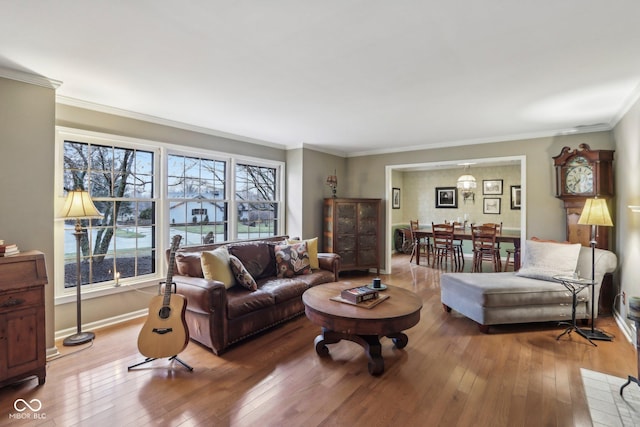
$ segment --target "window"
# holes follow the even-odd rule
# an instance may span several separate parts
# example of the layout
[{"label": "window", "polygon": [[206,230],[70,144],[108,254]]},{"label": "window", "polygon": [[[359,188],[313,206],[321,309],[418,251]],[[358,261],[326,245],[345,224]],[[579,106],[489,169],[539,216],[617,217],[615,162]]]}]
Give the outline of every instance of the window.
[{"label": "window", "polygon": [[171,154],[168,158],[168,188],[170,231],[170,235],[181,234],[183,238],[182,245],[190,245],[223,241],[228,240],[228,204],[225,200],[227,161]]},{"label": "window", "polygon": [[279,230],[278,224],[279,220],[278,179],[278,169],[274,167],[259,166],[247,164],[237,164],[235,168],[235,199],[238,225],[237,234],[239,239],[249,239],[277,235]]},{"label": "window", "polygon": [[[62,128],[58,128],[56,173],[57,203],[63,203],[66,190],[79,189],[88,190],[97,208],[105,216],[101,219],[81,221],[87,233],[81,240],[81,270],[84,295],[119,292],[113,285],[146,287],[163,280],[164,252],[175,234],[182,234],[181,246],[272,236],[282,234],[281,209],[283,163],[249,158],[237,159],[225,154],[187,148],[181,146]],[[60,243],[56,250],[56,298],[73,296],[76,282],[76,255],[74,230],[75,220],[56,221],[55,240]]]},{"label": "window", "polygon": [[[81,189],[88,190],[97,208],[103,215],[102,219],[81,221],[86,232],[81,241],[81,261],[82,285],[92,286],[123,279],[154,274],[156,270],[156,201],[154,197],[155,181],[154,152],[125,146],[98,144],[65,140],[63,145],[63,182],[65,190]],[[75,220],[66,220],[64,227],[64,288],[76,287],[76,243],[74,229]]]}]

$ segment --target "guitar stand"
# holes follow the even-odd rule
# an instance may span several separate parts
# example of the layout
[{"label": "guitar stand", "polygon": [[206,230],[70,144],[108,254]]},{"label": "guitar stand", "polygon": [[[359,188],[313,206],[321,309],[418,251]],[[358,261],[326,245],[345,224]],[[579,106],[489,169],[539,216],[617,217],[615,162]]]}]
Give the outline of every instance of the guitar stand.
[{"label": "guitar stand", "polygon": [[[169,361],[174,361],[174,360],[180,364],[184,367],[189,371],[192,372],[193,368],[175,355],[171,357],[170,356]],[[128,370],[132,370],[132,369],[147,363],[148,363],[158,359],[156,358],[147,357],[144,361],[128,366]]]}]

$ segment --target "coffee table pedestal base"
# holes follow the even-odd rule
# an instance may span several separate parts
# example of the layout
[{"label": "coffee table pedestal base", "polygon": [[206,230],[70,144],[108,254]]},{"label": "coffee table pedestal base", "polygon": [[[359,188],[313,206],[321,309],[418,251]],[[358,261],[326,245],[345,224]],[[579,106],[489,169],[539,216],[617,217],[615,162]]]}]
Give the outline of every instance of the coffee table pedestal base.
[{"label": "coffee table pedestal base", "polygon": [[[384,361],[381,354],[381,345],[378,335],[366,335],[342,333],[322,328],[322,333],[315,338],[314,343],[315,348],[318,355],[324,357],[329,355],[329,350],[326,344],[332,344],[337,343],[342,340],[348,340],[358,344],[363,347],[369,359],[368,366],[368,370],[370,374],[375,376],[380,375],[384,372]],[[408,339],[407,335],[401,332],[384,335],[392,339],[396,347],[400,349],[404,348],[408,343]]]}]

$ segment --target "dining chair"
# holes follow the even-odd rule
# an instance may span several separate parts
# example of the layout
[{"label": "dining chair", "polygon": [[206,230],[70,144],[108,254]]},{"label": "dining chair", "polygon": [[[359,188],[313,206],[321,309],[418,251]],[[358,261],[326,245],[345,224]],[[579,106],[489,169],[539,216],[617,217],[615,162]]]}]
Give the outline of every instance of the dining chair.
[{"label": "dining chair", "polygon": [[[499,223],[483,223],[482,226],[493,227],[496,229],[497,234],[502,234],[503,224],[502,222]],[[500,269],[502,270],[501,249],[500,242],[498,241],[497,240],[495,245],[497,249],[498,254],[498,258]]]},{"label": "dining chair", "polygon": [[494,271],[497,272],[501,271],[500,258],[500,254],[496,244],[496,237],[497,229],[493,226],[486,226],[482,225],[478,226],[472,225],[471,228],[473,251],[473,261],[472,272],[483,272],[483,262],[488,261],[492,263]]},{"label": "dining chair", "polygon": [[515,265],[515,255],[516,249],[514,248],[508,248],[506,249],[507,257],[504,265],[504,269],[503,271],[507,272],[510,265],[511,265],[513,270],[513,271],[517,271]]},{"label": "dining chair", "polygon": [[432,223],[433,247],[433,262],[432,266],[444,267],[447,268],[447,264],[449,264],[452,271],[461,269],[453,242],[454,240],[454,228],[453,224],[436,224]]},{"label": "dining chair", "polygon": [[[463,239],[455,239],[455,235],[453,244],[457,261],[460,267],[459,269],[462,270],[464,267]],[[454,235],[456,230],[460,230],[464,231],[467,226],[467,219],[463,222],[458,222],[454,221],[450,223],[454,225]],[[446,219],[444,224],[450,224]]]},{"label": "dining chair", "polygon": [[419,238],[416,236],[415,231],[419,229],[419,220],[410,220],[410,229],[412,237],[413,243],[413,247],[410,259],[410,264],[413,260],[414,256],[416,256],[416,251],[421,251],[420,254],[425,254],[427,258],[427,266],[430,262],[430,257],[432,250],[431,242],[429,237]]}]

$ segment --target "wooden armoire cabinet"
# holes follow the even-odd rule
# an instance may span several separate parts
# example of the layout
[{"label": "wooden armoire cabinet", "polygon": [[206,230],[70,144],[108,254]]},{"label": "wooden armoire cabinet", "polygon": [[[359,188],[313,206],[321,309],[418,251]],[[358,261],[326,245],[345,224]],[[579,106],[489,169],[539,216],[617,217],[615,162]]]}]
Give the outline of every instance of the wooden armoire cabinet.
[{"label": "wooden armoire cabinet", "polygon": [[341,270],[362,270],[375,268],[378,275],[380,268],[379,254],[381,242],[379,236],[381,213],[381,199],[339,198],[325,198],[324,203],[324,251],[336,253],[341,256]]},{"label": "wooden armoire cabinet", "polygon": [[47,283],[47,278],[44,254],[37,251],[31,251],[8,257],[0,257],[0,387],[31,376],[37,376],[40,386],[45,383],[46,367],[45,316],[44,287]]}]

